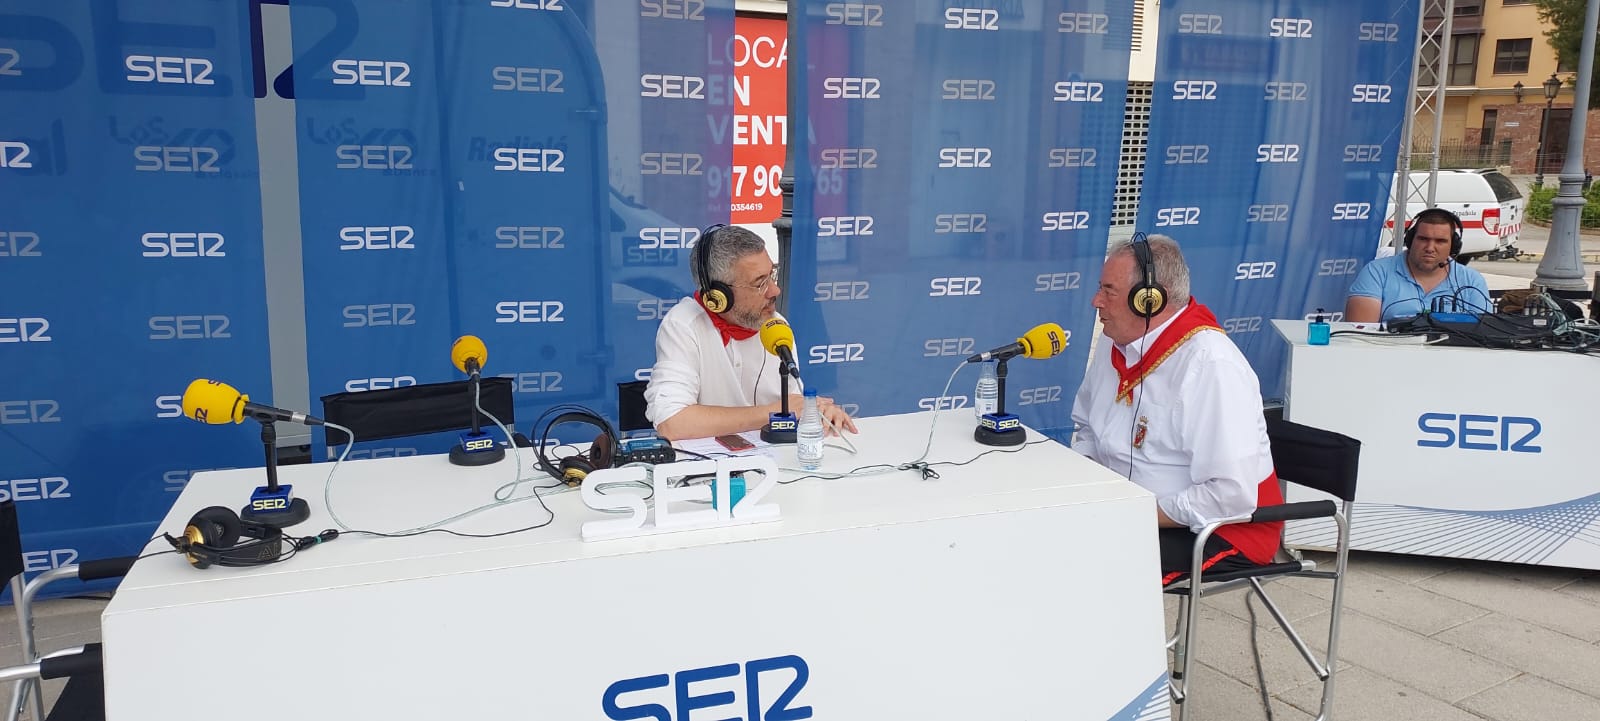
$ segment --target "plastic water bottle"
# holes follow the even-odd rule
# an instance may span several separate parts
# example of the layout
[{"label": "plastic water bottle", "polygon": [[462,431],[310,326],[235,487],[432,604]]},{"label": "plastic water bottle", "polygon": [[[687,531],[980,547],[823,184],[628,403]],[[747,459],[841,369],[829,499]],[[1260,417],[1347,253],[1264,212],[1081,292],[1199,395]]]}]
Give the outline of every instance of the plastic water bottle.
[{"label": "plastic water bottle", "polygon": [[804,391],[804,406],[798,421],[796,436],[797,460],[804,470],[818,470],[822,462],[825,431],[816,390],[808,387]]},{"label": "plastic water bottle", "polygon": [[986,361],[982,364],[974,395],[974,405],[975,413],[980,419],[985,414],[991,414],[996,412],[998,408],[998,381],[994,361]]}]

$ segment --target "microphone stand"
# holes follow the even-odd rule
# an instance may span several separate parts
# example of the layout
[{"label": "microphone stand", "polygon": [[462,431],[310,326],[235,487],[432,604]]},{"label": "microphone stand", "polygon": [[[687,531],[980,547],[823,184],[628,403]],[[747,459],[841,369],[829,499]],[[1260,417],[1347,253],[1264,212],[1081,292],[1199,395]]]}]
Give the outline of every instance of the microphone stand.
[{"label": "microphone stand", "polygon": [[1007,365],[1009,358],[999,358],[996,365],[997,387],[997,399],[996,412],[989,414],[984,414],[974,432],[974,439],[981,444],[992,446],[1015,446],[1024,443],[1025,437],[1019,417],[1005,412]]},{"label": "microphone stand", "polygon": [[293,498],[291,485],[280,485],[278,481],[278,463],[276,445],[277,436],[274,421],[269,418],[252,416],[262,425],[261,435],[264,451],[264,464],[267,481],[265,486],[257,487],[251,495],[250,504],[240,510],[240,520],[277,528],[281,528],[305,521],[310,515],[309,507],[305,499]]},{"label": "microphone stand", "polygon": [[475,359],[469,359],[467,363],[471,376],[469,383],[469,391],[473,399],[471,411],[471,431],[460,435],[460,442],[450,448],[449,455],[450,463],[461,466],[478,466],[496,463],[505,458],[505,449],[498,444],[491,435],[481,430],[479,412],[480,370]]},{"label": "microphone stand", "polygon": [[795,415],[790,411],[788,404],[789,377],[796,374],[790,364],[780,360],[779,366],[780,380],[780,412],[769,414],[769,422],[761,431],[761,440],[771,444],[791,444],[796,442],[798,422]]}]

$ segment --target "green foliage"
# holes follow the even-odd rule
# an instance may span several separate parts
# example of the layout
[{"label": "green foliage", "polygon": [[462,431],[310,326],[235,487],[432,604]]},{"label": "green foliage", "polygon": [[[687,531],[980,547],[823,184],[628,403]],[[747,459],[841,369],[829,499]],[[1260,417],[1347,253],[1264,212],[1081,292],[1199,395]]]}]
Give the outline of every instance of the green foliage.
[{"label": "green foliage", "polygon": [[[1560,67],[1577,68],[1580,54],[1586,0],[1533,0],[1538,12],[1538,17],[1547,29],[1544,33],[1548,43],[1557,52]],[[1600,74],[1595,72],[1592,76],[1589,97],[1589,109],[1600,108]],[[1532,89],[1539,92],[1537,82]]]},{"label": "green foliage", "polygon": [[[1549,224],[1553,216],[1553,201],[1558,189],[1558,184],[1553,183],[1550,185],[1534,187],[1529,195],[1525,210],[1525,218],[1544,224]],[[1586,203],[1582,210],[1581,228],[1600,228],[1600,183],[1594,183],[1585,194]]]}]

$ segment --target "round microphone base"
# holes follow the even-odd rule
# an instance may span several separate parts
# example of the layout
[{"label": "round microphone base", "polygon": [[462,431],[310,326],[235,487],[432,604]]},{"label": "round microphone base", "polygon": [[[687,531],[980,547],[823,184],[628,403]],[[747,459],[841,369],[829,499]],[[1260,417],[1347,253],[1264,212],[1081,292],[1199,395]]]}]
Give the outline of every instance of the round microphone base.
[{"label": "round microphone base", "polygon": [[266,511],[259,511],[254,509],[254,504],[240,509],[239,516],[242,521],[280,528],[296,525],[308,519],[310,513],[307,501],[299,498],[290,500],[286,509]]},{"label": "round microphone base", "polygon": [[505,449],[497,444],[488,450],[474,451],[467,451],[458,444],[451,448],[449,454],[449,463],[460,466],[479,466],[492,464],[501,461],[505,456]]}]

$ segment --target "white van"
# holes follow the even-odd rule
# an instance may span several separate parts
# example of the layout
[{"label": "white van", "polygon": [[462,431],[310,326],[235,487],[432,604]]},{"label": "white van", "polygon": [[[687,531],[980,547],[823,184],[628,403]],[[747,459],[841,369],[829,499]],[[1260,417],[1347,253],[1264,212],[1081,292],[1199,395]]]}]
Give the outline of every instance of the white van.
[{"label": "white van", "polygon": [[[1438,171],[1435,205],[1456,214],[1463,222],[1463,244],[1457,261],[1465,264],[1476,257],[1491,260],[1516,257],[1520,252],[1515,246],[1526,202],[1522,194],[1511,180],[1495,169],[1462,170],[1442,170]],[[1407,208],[1408,218],[1426,209],[1425,193],[1428,171],[1412,171]],[[1391,254],[1391,246],[1395,192],[1392,188],[1383,232],[1380,238],[1379,257]]]}]

